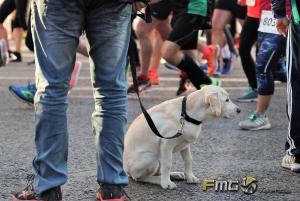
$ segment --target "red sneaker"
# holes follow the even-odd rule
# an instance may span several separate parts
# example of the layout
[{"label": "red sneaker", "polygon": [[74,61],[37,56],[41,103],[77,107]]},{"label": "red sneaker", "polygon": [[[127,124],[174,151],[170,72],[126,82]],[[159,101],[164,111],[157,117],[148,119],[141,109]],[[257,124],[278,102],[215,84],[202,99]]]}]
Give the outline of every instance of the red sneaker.
[{"label": "red sneaker", "polygon": [[159,83],[158,73],[157,70],[151,69],[150,69],[148,73],[148,76],[153,86],[154,85],[158,85]]}]

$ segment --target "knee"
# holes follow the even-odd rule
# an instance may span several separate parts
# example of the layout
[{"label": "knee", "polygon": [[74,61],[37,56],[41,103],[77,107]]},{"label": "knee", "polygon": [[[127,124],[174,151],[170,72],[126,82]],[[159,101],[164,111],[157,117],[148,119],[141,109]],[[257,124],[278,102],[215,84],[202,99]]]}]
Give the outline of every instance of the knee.
[{"label": "knee", "polygon": [[164,59],[169,63],[175,65],[179,64],[178,63],[176,60],[176,55],[177,51],[168,43],[168,41],[164,43],[162,47],[161,54]]}]

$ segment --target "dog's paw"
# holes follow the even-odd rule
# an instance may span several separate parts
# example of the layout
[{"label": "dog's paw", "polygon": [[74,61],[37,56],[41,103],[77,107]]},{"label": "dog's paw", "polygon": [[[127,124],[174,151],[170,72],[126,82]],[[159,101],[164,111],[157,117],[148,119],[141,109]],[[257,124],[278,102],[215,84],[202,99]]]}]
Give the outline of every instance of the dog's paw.
[{"label": "dog's paw", "polygon": [[195,177],[197,176],[192,175],[192,176],[187,177],[187,183],[192,184],[198,184],[199,182],[199,178]]},{"label": "dog's paw", "polygon": [[170,181],[168,182],[162,183],[161,185],[163,189],[176,189],[177,187],[177,186],[174,182]]}]

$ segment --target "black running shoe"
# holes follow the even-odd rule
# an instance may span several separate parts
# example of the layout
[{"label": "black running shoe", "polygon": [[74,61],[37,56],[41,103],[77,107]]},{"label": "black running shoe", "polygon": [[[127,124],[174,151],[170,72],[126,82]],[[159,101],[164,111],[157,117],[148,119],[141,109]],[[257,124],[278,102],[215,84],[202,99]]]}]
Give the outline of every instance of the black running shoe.
[{"label": "black running shoe", "polygon": [[179,85],[178,89],[176,93],[177,96],[183,95],[190,90],[191,86],[191,83],[188,77],[186,76],[181,76],[180,78]]},{"label": "black running shoe", "polygon": [[[151,86],[152,85],[150,79],[147,80],[141,77],[138,77],[137,80],[138,88],[139,92],[142,92],[148,90]],[[128,94],[132,94],[136,93],[135,88],[134,90],[134,86],[133,84],[128,88],[127,93]]]},{"label": "black running shoe", "polygon": [[9,51],[9,59],[10,57],[9,61],[12,62],[22,62],[22,57],[20,52],[13,51]]},{"label": "black running shoe", "polygon": [[28,181],[27,186],[25,189],[20,192],[16,193],[12,196],[12,201],[62,201],[62,194],[61,189],[60,187],[56,187],[43,192],[41,196],[37,195],[33,188],[34,175],[29,175],[28,177]]},{"label": "black running shoe", "polygon": [[128,196],[124,190],[121,185],[103,184],[101,184],[99,189],[97,193],[96,199],[100,201],[123,201],[130,200],[129,196]]}]

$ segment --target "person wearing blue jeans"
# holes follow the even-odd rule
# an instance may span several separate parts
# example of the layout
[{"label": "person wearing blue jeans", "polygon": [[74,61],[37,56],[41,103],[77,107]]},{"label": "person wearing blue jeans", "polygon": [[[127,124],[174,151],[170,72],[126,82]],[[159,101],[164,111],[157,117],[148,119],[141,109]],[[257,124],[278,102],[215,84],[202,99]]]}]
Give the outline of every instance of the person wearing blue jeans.
[{"label": "person wearing blue jeans", "polygon": [[97,180],[100,186],[97,196],[97,200],[125,200],[122,185],[128,184],[128,178],[123,168],[122,160],[123,156],[123,144],[125,128],[127,121],[127,90],[125,70],[130,33],[132,7],[130,3],[123,0],[108,1],[104,0],[50,0],[46,1],[40,0],[34,0],[33,9],[32,24],[36,63],[36,80],[37,90],[34,101],[35,111],[35,143],[37,152],[33,162],[33,168],[35,173],[34,182],[23,191],[14,195],[12,200],[41,200],[58,201],[62,200],[61,186],[67,182],[68,143],[67,114],[68,103],[67,96],[70,85],[70,79],[75,61],[76,49],[79,38],[84,29],[89,43],[91,78],[95,103],[95,110],[92,116],[92,122],[97,154]]}]

